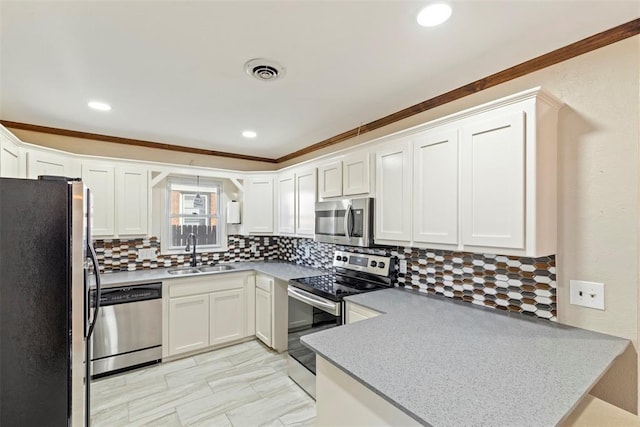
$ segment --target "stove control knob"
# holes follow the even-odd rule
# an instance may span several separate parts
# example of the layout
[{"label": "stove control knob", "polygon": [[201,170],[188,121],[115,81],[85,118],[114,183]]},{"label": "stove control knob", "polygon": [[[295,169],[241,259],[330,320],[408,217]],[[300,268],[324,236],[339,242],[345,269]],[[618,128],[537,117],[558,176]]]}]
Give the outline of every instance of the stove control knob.
[{"label": "stove control knob", "polygon": [[343,262],[346,262],[348,260],[347,256],[343,256],[342,259]]},{"label": "stove control knob", "polygon": [[341,261],[341,256],[339,255],[336,256],[336,261]]},{"label": "stove control knob", "polygon": [[377,266],[377,262],[375,261],[371,261],[370,265],[371,267],[375,267]]},{"label": "stove control knob", "polygon": [[383,268],[385,267],[385,263],[383,262],[379,262],[378,265],[379,268]]}]

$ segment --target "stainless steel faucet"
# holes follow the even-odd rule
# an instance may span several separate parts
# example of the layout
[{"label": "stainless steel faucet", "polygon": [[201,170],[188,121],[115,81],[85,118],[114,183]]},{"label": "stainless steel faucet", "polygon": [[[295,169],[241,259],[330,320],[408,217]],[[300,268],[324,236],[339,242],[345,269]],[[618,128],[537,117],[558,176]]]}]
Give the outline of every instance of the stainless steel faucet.
[{"label": "stainless steel faucet", "polygon": [[185,248],[185,251],[189,252],[190,250],[192,251],[190,264],[193,268],[197,266],[196,255],[196,244],[197,240],[195,235],[194,233],[190,233],[187,238],[187,244]]}]

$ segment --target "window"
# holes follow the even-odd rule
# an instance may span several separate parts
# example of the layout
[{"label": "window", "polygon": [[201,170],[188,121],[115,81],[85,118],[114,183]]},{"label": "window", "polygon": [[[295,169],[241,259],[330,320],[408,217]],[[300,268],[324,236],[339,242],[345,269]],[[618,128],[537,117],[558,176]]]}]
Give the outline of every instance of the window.
[{"label": "window", "polygon": [[220,248],[222,239],[222,219],[220,215],[221,210],[222,188],[221,183],[210,179],[200,178],[198,183],[196,178],[170,177],[167,181],[167,199],[166,234],[167,246],[168,250],[183,249],[187,244],[187,238],[192,232],[196,237],[198,248]]}]

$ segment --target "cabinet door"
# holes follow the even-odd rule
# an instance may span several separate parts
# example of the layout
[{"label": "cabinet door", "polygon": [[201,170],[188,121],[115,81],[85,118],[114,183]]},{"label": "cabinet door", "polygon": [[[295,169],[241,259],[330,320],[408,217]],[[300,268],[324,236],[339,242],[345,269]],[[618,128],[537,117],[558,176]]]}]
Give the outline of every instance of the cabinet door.
[{"label": "cabinet door", "polygon": [[0,177],[17,178],[21,178],[22,169],[21,166],[22,155],[19,147],[15,145],[9,140],[0,134]]},{"label": "cabinet door", "polygon": [[255,306],[256,312],[255,321],[256,319],[255,331],[256,337],[265,343],[269,347],[273,347],[272,340],[272,297],[271,293],[259,287],[256,287],[255,300]]},{"label": "cabinet door", "polygon": [[349,302],[347,302],[346,307],[346,323],[348,324],[367,319],[376,317],[381,314],[374,310],[369,309],[360,305]]},{"label": "cabinet door", "polygon": [[210,294],[210,322],[209,329],[210,333],[209,340],[211,346],[214,346],[244,338],[246,329],[245,300],[244,288],[221,291],[217,291]]},{"label": "cabinet door", "polygon": [[414,177],[413,189],[414,193],[413,202],[413,240],[417,242],[448,244],[458,244],[458,135],[456,127],[448,130],[435,130],[416,136],[413,143]]},{"label": "cabinet door", "polygon": [[343,182],[342,173],[342,161],[338,161],[332,163],[323,165],[318,167],[319,183],[318,182],[319,190],[319,194],[321,198],[342,196],[342,186]]},{"label": "cabinet door", "polygon": [[295,230],[295,178],[293,173],[287,173],[278,176],[278,233],[294,234]]},{"label": "cabinet door", "polygon": [[204,294],[170,299],[169,304],[169,354],[173,355],[203,348],[209,346],[209,294]]},{"label": "cabinet door", "polygon": [[409,142],[405,140],[399,140],[382,148],[376,152],[376,183],[375,224],[375,240],[409,241],[411,237],[411,209],[412,205],[410,147]]},{"label": "cabinet door", "polygon": [[91,162],[84,162],[81,166],[82,180],[91,192],[92,198],[92,236],[113,236],[115,232],[114,224],[115,216],[115,191],[114,168]]},{"label": "cabinet door", "polygon": [[245,232],[250,233],[273,233],[273,206],[274,201],[273,182],[273,177],[269,176],[263,176],[261,177],[248,177],[245,189],[244,215],[245,221]]},{"label": "cabinet door", "polygon": [[315,214],[316,192],[316,168],[296,172],[296,234],[306,236],[314,236],[315,228]]},{"label": "cabinet door", "polygon": [[64,156],[52,153],[36,151],[29,151],[27,155],[27,177],[30,179],[35,179],[40,175],[47,175],[68,176],[70,172],[70,160]]},{"label": "cabinet door", "polygon": [[483,246],[503,248],[524,248],[525,157],[525,116],[523,111],[495,116],[493,112],[464,127],[462,131],[462,173],[461,177],[462,205],[462,240],[464,245]]},{"label": "cabinet door", "polygon": [[370,189],[370,168],[369,153],[358,153],[346,157],[343,161],[343,196],[369,193]]},{"label": "cabinet door", "polygon": [[148,174],[146,169],[127,169],[116,169],[116,178],[118,199],[117,208],[117,231],[119,235],[146,235],[148,232],[148,198],[149,193],[148,182]]}]

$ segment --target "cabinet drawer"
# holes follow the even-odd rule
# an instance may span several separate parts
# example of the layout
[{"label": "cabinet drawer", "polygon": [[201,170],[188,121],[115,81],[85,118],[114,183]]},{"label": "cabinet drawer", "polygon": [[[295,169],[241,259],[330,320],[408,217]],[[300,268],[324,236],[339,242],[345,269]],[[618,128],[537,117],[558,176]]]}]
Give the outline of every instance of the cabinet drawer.
[{"label": "cabinet drawer", "polygon": [[256,287],[265,291],[271,293],[273,285],[274,280],[270,277],[258,275],[256,278]]},{"label": "cabinet drawer", "polygon": [[213,275],[195,276],[187,278],[173,279],[165,281],[169,286],[169,296],[171,298],[184,296],[201,294],[220,291],[243,288],[247,275],[246,273],[226,273],[219,275]]}]

